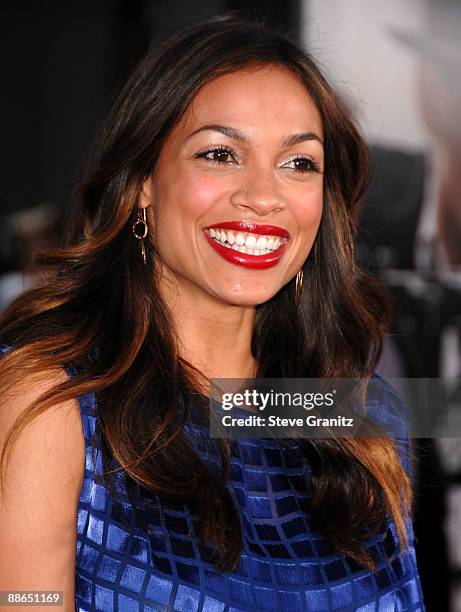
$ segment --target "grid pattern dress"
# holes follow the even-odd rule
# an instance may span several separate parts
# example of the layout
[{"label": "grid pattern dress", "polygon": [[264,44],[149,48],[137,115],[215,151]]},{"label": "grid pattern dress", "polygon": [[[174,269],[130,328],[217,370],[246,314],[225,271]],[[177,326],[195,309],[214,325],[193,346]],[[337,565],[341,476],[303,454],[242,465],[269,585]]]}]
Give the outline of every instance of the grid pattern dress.
[{"label": "grid pattern dress", "polygon": [[[243,550],[239,566],[233,573],[221,573],[214,568],[207,553],[199,550],[195,518],[185,504],[166,504],[156,496],[138,486],[137,511],[144,517],[143,528],[139,527],[123,473],[117,475],[115,498],[97,478],[92,460],[91,445],[98,414],[97,401],[92,393],[79,399],[86,450],[86,467],[78,507],[78,533],[76,563],[76,611],[189,611],[194,612],[285,611],[325,612],[330,611],[390,612],[397,611],[425,612],[415,557],[411,521],[407,526],[410,537],[410,549],[402,552],[399,547],[395,526],[389,518],[383,532],[368,541],[367,546],[377,563],[377,572],[373,574],[336,550],[316,532],[310,513],[311,473],[299,447],[293,442],[280,443],[270,439],[234,440],[232,449],[230,479],[228,489],[240,515],[243,533]],[[408,443],[406,425],[394,409],[402,400],[383,380],[386,400],[369,401],[369,415],[395,432],[403,465],[409,470]],[[204,460],[212,467],[220,462],[207,429],[191,419],[185,429]],[[102,470],[101,452],[96,453],[96,470]]]}]

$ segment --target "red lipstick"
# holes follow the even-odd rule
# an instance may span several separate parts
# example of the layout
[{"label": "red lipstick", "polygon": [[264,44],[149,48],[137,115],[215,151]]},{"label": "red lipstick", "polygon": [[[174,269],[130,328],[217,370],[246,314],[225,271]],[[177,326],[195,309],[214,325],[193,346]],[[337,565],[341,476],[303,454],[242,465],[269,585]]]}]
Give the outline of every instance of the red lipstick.
[{"label": "red lipstick", "polygon": [[[256,224],[246,221],[226,221],[211,225],[205,229],[205,236],[209,243],[219,255],[231,263],[253,269],[266,269],[275,266],[279,261],[288,244],[289,234],[286,230],[277,226],[269,225]],[[225,246],[212,238],[208,231],[213,228],[227,230],[232,230],[236,232],[249,233],[260,235],[266,235],[280,237],[282,241],[278,249],[263,255],[254,255],[241,252],[230,247]]]},{"label": "red lipstick", "polygon": [[258,224],[248,221],[224,221],[209,226],[204,229],[217,228],[225,229],[256,234],[280,236],[289,239],[289,233],[284,229],[276,226],[265,224]]}]

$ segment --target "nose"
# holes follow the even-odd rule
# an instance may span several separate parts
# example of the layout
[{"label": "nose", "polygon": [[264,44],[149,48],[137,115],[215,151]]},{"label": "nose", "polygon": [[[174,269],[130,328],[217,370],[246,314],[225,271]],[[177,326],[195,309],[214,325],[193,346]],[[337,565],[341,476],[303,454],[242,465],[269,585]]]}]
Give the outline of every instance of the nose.
[{"label": "nose", "polygon": [[265,168],[259,167],[251,170],[247,168],[243,176],[241,176],[238,184],[231,197],[231,203],[236,207],[252,211],[259,216],[263,216],[281,210],[285,207],[285,202],[283,197],[277,184],[277,179],[272,168]]}]

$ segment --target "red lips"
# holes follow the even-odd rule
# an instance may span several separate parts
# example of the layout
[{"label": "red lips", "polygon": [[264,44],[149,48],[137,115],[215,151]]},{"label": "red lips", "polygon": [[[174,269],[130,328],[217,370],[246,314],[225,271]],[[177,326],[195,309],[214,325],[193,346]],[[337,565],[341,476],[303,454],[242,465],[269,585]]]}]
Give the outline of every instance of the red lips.
[{"label": "red lips", "polygon": [[269,235],[273,235],[281,237],[289,238],[289,233],[284,229],[277,226],[262,224],[257,224],[247,221],[223,221],[225,222],[216,223],[204,229],[218,228],[227,229],[243,232],[247,232],[255,234]]},{"label": "red lips", "polygon": [[219,254],[225,259],[231,263],[253,269],[266,269],[275,266],[280,259],[287,246],[289,237],[289,233],[282,228],[276,226],[256,224],[246,221],[227,221],[214,224],[204,229],[218,228],[263,235],[272,235],[287,239],[276,251],[262,255],[254,255],[243,253],[222,245],[211,237],[206,230],[205,235],[209,243],[215,250]]}]

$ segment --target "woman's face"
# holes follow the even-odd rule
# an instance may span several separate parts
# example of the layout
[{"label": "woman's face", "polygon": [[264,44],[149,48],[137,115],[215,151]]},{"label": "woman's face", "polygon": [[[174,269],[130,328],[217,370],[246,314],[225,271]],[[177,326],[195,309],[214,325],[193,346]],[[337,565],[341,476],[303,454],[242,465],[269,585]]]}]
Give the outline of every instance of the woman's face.
[{"label": "woman's face", "polygon": [[153,208],[151,237],[163,259],[166,277],[173,277],[179,291],[229,304],[245,306],[261,304],[271,298],[297,273],[310,252],[320,224],[323,199],[323,133],[321,117],[312,99],[296,75],[284,67],[269,65],[261,68],[246,69],[219,77],[203,86],[192,102],[185,115],[167,139],[152,177],[144,185],[140,203]]}]

